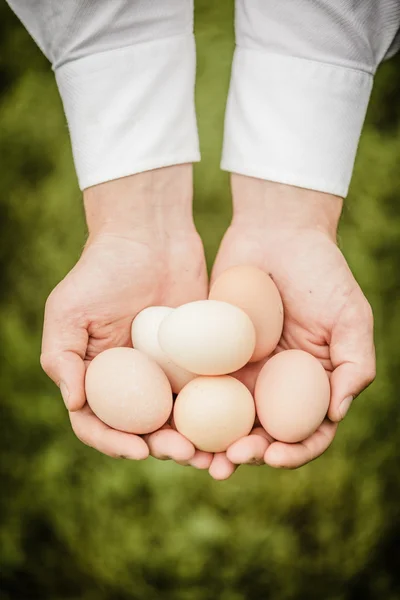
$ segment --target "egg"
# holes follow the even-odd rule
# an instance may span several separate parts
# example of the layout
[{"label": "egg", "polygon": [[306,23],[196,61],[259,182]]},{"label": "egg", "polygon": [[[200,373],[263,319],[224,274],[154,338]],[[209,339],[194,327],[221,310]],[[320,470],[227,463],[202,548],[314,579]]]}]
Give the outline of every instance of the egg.
[{"label": "egg", "polygon": [[274,282],[267,273],[254,266],[236,266],[226,270],[214,282],[210,290],[209,299],[227,302],[239,307],[249,316],[253,323],[256,331],[256,346],[250,361],[256,362],[270,355],[276,347],[282,334],[284,314],[281,296]]},{"label": "egg", "polygon": [[288,350],[279,353],[268,360],[261,370],[257,379],[255,387],[255,399],[257,414],[260,421],[265,430],[275,439],[284,442],[293,443],[303,441],[316,431],[326,416],[330,400],[330,384],[327,374],[319,361],[310,354],[301,350]]},{"label": "egg", "polygon": [[230,373],[239,369],[247,363],[254,351],[256,336],[254,327],[248,315],[239,308],[230,304],[214,300],[200,300],[180,306],[164,318],[160,326],[158,338],[161,348],[174,363],[190,372],[201,375],[220,375]]},{"label": "egg", "polygon": [[157,362],[167,376],[171,385],[173,393],[178,393],[190,381],[195,377],[195,375],[173,363],[173,362],[163,351],[160,346],[158,339],[158,333],[160,325],[166,316],[172,313],[174,309],[172,308],[160,306],[153,306],[143,310],[137,315],[133,321],[131,330],[133,347],[142,352]]},{"label": "egg", "polygon": [[159,366],[152,360],[136,349],[119,347],[106,350],[95,357],[88,366],[85,381],[85,387],[88,404],[97,417],[112,428],[129,433],[144,434],[157,430],[168,420],[172,410],[172,391],[167,377]]},{"label": "egg", "polygon": [[255,416],[255,407],[253,397],[246,387],[236,379],[230,376],[210,377],[201,376],[195,379],[185,386],[176,399],[173,413],[175,425],[178,431],[193,443],[196,448],[208,452],[223,452],[233,443],[249,433],[253,427]]}]

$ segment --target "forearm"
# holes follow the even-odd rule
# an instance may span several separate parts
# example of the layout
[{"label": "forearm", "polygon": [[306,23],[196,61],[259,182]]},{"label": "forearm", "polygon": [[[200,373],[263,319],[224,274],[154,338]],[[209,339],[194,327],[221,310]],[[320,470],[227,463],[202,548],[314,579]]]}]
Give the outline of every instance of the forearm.
[{"label": "forearm", "polygon": [[137,234],[138,230],[144,230],[167,236],[172,234],[176,235],[180,231],[185,232],[193,229],[192,202],[192,164],[184,164],[145,172],[103,183],[86,189],[83,194],[87,225],[90,237],[100,234],[112,234],[128,236]]},{"label": "forearm", "polygon": [[234,214],[233,225],[246,228],[253,231],[261,229],[268,233],[310,229],[319,230],[335,240],[343,203],[342,198],[334,195],[279,183],[236,174],[232,174],[231,180]]}]

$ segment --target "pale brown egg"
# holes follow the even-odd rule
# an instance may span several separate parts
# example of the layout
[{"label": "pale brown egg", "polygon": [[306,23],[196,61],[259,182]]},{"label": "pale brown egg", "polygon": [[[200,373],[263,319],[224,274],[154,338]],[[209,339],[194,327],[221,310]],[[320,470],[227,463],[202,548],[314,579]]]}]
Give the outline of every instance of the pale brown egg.
[{"label": "pale brown egg", "polygon": [[267,273],[254,266],[236,266],[225,270],[215,281],[210,289],[209,299],[222,301],[230,303],[242,309],[250,318],[255,328],[256,334],[256,347],[249,362],[256,362],[270,355],[276,347],[282,334],[284,313],[280,294],[274,282]]},{"label": "pale brown egg", "polygon": [[104,351],[94,358],[87,369],[85,383],[87,402],[98,418],[111,427],[121,431],[138,434],[144,434],[152,432],[160,428],[169,418],[172,408],[172,391],[168,379],[162,370],[155,362],[139,351],[131,348],[113,348]]},{"label": "pale brown egg", "polygon": [[194,444],[196,448],[209,452],[223,452],[233,443],[250,432],[253,426],[255,417],[255,407],[252,395],[244,385],[234,378],[229,376],[209,377],[202,376],[195,379],[187,384],[182,390],[175,401],[174,412],[174,420],[177,430]]},{"label": "pale brown egg", "polygon": [[201,300],[185,304],[175,309],[163,319],[159,327],[158,339],[162,350],[175,364],[188,371],[200,375],[222,375],[238,370],[248,362],[254,351],[256,335],[254,326],[246,313],[239,308],[229,303],[210,300]]},{"label": "pale brown egg", "polygon": [[293,443],[303,441],[316,431],[326,416],[330,400],[330,384],[326,371],[318,360],[310,354],[300,350],[288,350],[279,353],[269,359],[260,372],[255,387],[255,399],[257,414],[260,421],[265,430],[275,439],[284,442]]}]

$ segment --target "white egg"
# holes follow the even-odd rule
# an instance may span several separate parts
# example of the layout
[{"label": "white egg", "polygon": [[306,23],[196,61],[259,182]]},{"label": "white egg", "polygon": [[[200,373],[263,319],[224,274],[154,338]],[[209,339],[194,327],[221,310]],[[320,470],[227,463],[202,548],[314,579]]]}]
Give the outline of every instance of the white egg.
[{"label": "white egg", "polygon": [[254,326],[247,314],[239,308],[228,303],[214,300],[201,300],[182,305],[164,318],[160,326],[158,337],[161,348],[177,365],[191,372],[201,375],[224,375],[238,370],[248,362],[254,351],[256,339],[256,335]]},{"label": "white egg", "polygon": [[195,375],[175,364],[163,351],[160,346],[158,339],[159,328],[164,318],[173,312],[173,308],[161,306],[153,306],[143,310],[137,315],[133,321],[131,330],[133,347],[137,349],[153,359],[161,367],[168,378],[174,393],[178,394],[185,385],[195,377]]}]

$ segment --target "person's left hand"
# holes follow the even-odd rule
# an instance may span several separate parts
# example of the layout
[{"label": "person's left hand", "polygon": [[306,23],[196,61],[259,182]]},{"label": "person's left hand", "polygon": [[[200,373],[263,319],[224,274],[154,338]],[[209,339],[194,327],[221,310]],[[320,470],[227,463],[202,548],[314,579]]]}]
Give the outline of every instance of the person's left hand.
[{"label": "person's left hand", "polygon": [[[338,422],[344,418],[354,398],[373,381],[375,374],[375,355],[373,339],[373,320],[371,308],[350,270],[344,257],[336,244],[336,223],[315,226],[302,221],[305,215],[297,222],[284,221],[284,226],[280,227],[280,217],[264,219],[261,211],[257,210],[254,217],[240,213],[224,236],[213,270],[212,280],[232,265],[245,264],[258,266],[272,276],[281,294],[284,303],[285,317],[283,333],[276,352],[293,348],[305,350],[317,358],[328,372],[331,384],[331,400],[327,417],[315,433],[301,443],[289,444],[275,441],[258,425],[249,435],[236,442],[224,453],[215,455],[208,472],[216,479],[227,479],[239,464],[267,464],[273,467],[294,469],[319,457],[330,445],[335,435]],[[248,365],[235,374],[253,393],[256,378],[265,361]],[[301,196],[303,213],[307,213],[309,207],[315,214],[316,208],[307,206],[306,193],[312,195],[317,193],[289,188]],[[331,197],[320,193],[323,203],[328,203]],[[288,205],[296,201],[291,195]],[[286,199],[281,197],[281,208]],[[320,223],[324,220],[319,217],[315,220]]]}]

